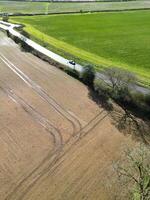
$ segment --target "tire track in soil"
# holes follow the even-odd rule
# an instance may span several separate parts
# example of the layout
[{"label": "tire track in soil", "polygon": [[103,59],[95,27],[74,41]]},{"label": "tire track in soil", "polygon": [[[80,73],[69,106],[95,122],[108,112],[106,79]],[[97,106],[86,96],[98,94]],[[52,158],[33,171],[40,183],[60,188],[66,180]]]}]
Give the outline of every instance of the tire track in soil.
[{"label": "tire track in soil", "polygon": [[[53,173],[54,170],[58,167],[60,163],[59,164],[60,159],[68,153],[72,147],[72,145],[75,145],[80,139],[86,135],[102,121],[105,119],[108,114],[109,113],[104,112],[104,110],[102,110],[99,114],[94,117],[88,124],[83,127],[81,131],[78,132],[77,135],[73,136],[63,145],[62,149],[61,149],[54,154],[55,158],[52,160],[51,161],[49,156],[47,160],[46,158],[44,165],[45,165],[45,168],[41,169],[37,176],[33,176],[35,177],[33,178],[29,176],[29,178],[31,178],[30,183],[30,185],[27,178],[25,181],[23,181],[21,185],[19,183],[18,186],[16,188],[5,200],[23,200],[30,191],[41,178],[46,175],[49,176]],[[27,181],[27,183],[24,182]],[[46,163],[47,161],[47,165]],[[26,185],[26,189],[25,187]]]},{"label": "tire track in soil", "polygon": [[50,121],[43,116],[34,108],[26,102],[20,97],[17,95],[11,90],[5,87],[5,88],[0,87],[8,96],[10,98],[16,103],[20,105],[23,109],[24,110],[36,121],[48,131],[52,136],[54,141],[55,147],[55,148],[59,148],[63,143],[62,135],[61,134],[59,130],[49,122]]},{"label": "tire track in soil", "polygon": [[[12,90],[4,88],[1,86],[0,85],[0,89],[13,101],[17,104],[19,104],[25,111],[26,112],[31,115],[31,117],[47,130],[53,137],[54,138],[54,142],[55,146],[53,150],[48,153],[47,155],[39,164],[33,171],[29,173],[29,175],[22,180],[19,184],[19,185],[22,184],[22,181],[25,181],[35,173],[38,169],[39,168],[44,165],[44,164],[47,160],[50,161],[54,161],[57,157],[59,153],[61,150],[63,143],[62,136],[59,130],[52,125],[51,125],[49,121],[45,118],[31,106],[25,102],[22,98],[16,95]],[[38,176],[38,175],[39,174],[35,175]],[[7,196],[6,200],[8,198]],[[11,197],[10,198],[11,200]]]},{"label": "tire track in soil", "polygon": [[[4,199],[7,200],[19,199],[18,200],[25,198],[24,197],[36,183],[39,179],[43,177],[59,159],[67,153],[73,144],[74,144],[91,130],[92,130],[92,127],[89,125],[92,123],[93,129],[98,123],[105,118],[105,116],[101,119],[99,120],[97,119],[100,114],[92,119],[84,128],[81,128],[81,124],[80,123],[76,118],[66,111],[52,98],[38,85],[34,82],[20,70],[15,66],[6,58],[1,54],[0,58],[1,58],[4,63],[15,73],[29,86],[33,89],[45,100],[56,109],[56,111],[62,115],[71,122],[74,128],[73,138],[72,136],[65,144],[69,144],[69,149],[68,147],[64,154],[62,150],[63,147],[58,149],[53,152],[50,152],[36,168],[26,177],[18,184],[18,186]],[[20,195],[17,199],[16,195],[21,188],[22,191],[22,189],[24,190],[21,194],[21,198]],[[74,121],[76,121],[77,125],[80,127],[79,130],[75,129]],[[20,187],[24,187],[24,182],[27,182],[27,187],[26,189]],[[69,119],[68,119],[68,115],[74,118],[72,122],[69,117]],[[67,113],[67,116],[63,114],[65,113],[63,112]],[[40,169],[41,167],[45,169]],[[32,180],[27,180],[30,178]],[[61,111],[58,109],[61,108]],[[37,171],[39,170],[40,172]]]},{"label": "tire track in soil", "polygon": [[[0,53],[0,57],[3,62],[16,74],[29,86],[37,92],[40,96],[41,97],[52,106],[56,109],[55,110],[63,116],[69,121],[70,121],[73,127],[74,131],[73,130],[73,135],[78,131],[81,129],[81,125],[78,119],[77,119],[68,112],[52,98],[38,85],[34,82],[20,70],[15,66],[6,58],[1,54]],[[59,149],[57,149],[53,152],[54,153],[50,152],[48,154],[38,166],[34,169],[33,170],[29,175],[22,180],[19,184],[20,185],[35,173],[36,173],[36,171],[48,161],[52,160],[53,163],[58,156],[60,151],[60,147]],[[76,125],[79,126],[79,130],[77,130]],[[38,173],[37,171],[37,175],[38,177]],[[44,98],[45,96],[46,98],[46,99]],[[16,191],[16,190],[17,189],[13,190]],[[67,117],[66,115],[67,113]],[[10,196],[9,194],[8,196]]]},{"label": "tire track in soil", "polygon": [[72,135],[76,134],[76,132],[80,131],[82,127],[82,126],[79,120],[72,115],[67,111],[59,104],[58,103],[55,99],[48,95],[44,89],[40,86],[37,84],[32,80],[18,68],[11,62],[1,53],[0,52],[0,57],[3,62],[16,74],[30,87],[45,101],[55,109],[57,113],[61,115],[72,124],[73,129],[73,133]]}]

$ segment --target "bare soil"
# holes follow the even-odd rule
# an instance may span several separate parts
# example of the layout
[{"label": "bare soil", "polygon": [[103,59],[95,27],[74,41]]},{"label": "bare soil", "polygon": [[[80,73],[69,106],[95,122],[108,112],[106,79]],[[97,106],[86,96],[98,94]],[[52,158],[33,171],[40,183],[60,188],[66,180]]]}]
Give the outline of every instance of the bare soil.
[{"label": "bare soil", "polygon": [[0,200],[64,200],[78,200],[85,199],[100,200],[111,199],[112,197],[106,186],[108,182],[112,183],[115,178],[112,163],[120,159],[125,146],[134,146],[135,142],[129,136],[125,136],[117,130],[117,129],[112,123],[108,112],[98,105],[90,98],[88,89],[80,82],[74,79],[55,67],[52,66],[29,53],[25,53],[20,51],[19,47],[2,33],[0,33],[0,131]]}]

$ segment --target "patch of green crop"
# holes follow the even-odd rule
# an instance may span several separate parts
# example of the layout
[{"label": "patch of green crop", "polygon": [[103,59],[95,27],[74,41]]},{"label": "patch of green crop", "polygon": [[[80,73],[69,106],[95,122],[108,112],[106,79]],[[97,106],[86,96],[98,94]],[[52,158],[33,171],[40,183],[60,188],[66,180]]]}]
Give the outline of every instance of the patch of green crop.
[{"label": "patch of green crop", "polygon": [[133,12],[126,12],[86,14],[67,15],[43,16],[25,17],[13,18],[13,20],[26,24],[26,30],[32,35],[40,40],[42,40],[60,50],[68,53],[73,55],[81,60],[85,60],[98,66],[97,69],[100,69],[100,67],[115,66],[127,69],[135,73],[141,77],[141,80],[150,84],[150,11],[135,11]]}]

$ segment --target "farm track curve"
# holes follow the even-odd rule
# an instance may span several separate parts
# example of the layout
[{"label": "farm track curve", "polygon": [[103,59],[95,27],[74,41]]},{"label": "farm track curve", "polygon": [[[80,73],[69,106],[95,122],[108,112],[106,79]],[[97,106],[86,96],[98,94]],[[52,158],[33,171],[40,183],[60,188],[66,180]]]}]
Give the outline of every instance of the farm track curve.
[{"label": "farm track curve", "polygon": [[[16,74],[30,87],[39,94],[40,97],[51,105],[55,110],[72,124],[73,128],[73,134],[71,135],[75,135],[76,132],[80,131],[81,127],[81,125],[78,119],[77,119],[68,112],[60,105],[56,102],[56,100],[51,97],[38,85],[34,82],[19,69],[4,56],[0,53],[0,59]],[[19,97],[10,90],[8,91],[9,90],[5,91],[12,99],[13,100],[19,103],[23,107],[25,111],[30,112],[31,115],[32,113],[32,117],[36,118],[37,121],[41,123],[41,125],[47,128],[48,130],[50,127],[50,125],[46,119],[45,119],[35,110],[20,97]],[[24,181],[28,179],[30,177],[42,166],[46,163],[46,161],[50,162],[54,162],[57,157],[59,152],[62,145],[62,137],[59,136],[59,142],[57,137],[57,142],[59,147],[57,148],[52,152],[50,151],[47,155],[32,172],[30,172],[28,176],[23,179],[19,184],[20,186],[23,180]]]},{"label": "farm track curve", "polygon": [[16,74],[30,87],[37,93],[38,93],[41,98],[53,107],[56,111],[58,113],[61,115],[72,124],[73,128],[73,135],[81,129],[81,125],[80,121],[68,112],[60,105],[58,104],[56,100],[47,94],[46,91],[32,80],[18,68],[11,62],[1,53],[0,54],[0,59]]},{"label": "farm track curve", "polygon": [[60,148],[63,143],[62,135],[61,134],[59,130],[49,122],[50,121],[43,116],[34,108],[26,102],[19,96],[15,94],[12,90],[5,87],[5,88],[0,87],[8,96],[23,108],[26,112],[30,114],[30,116],[42,126],[52,135],[54,140],[55,148]]},{"label": "farm track curve", "polygon": [[[12,189],[5,199],[6,200],[18,200],[23,199],[26,195],[42,177],[48,173],[48,175],[53,167],[55,167],[55,163],[69,151],[74,144],[90,131],[106,117],[108,115],[103,111],[101,112],[97,115],[89,122],[83,127],[81,125],[78,119],[77,119],[68,112],[51,97],[38,85],[33,81],[17,67],[11,62],[1,53],[0,54],[0,59],[16,74],[30,87],[45,101],[49,103],[56,111],[71,123],[74,128],[73,129],[73,133],[69,139],[62,145],[61,144],[58,148],[53,151],[48,153],[46,157],[25,177],[21,180],[20,181],[16,187]],[[13,90],[7,90],[8,95],[13,99],[11,100],[19,101],[19,104],[23,107],[25,111],[29,112],[31,114],[32,112],[32,117],[35,117],[36,119],[39,123],[43,123],[44,122],[43,126],[48,126],[48,122],[43,119],[39,113],[35,110],[20,97],[19,97],[11,91]]]},{"label": "farm track curve", "polygon": [[[53,154],[52,157],[49,154],[41,164],[41,165],[34,170],[30,175],[20,182],[13,192],[12,192],[4,199],[7,200],[21,200],[25,198],[25,197],[28,193],[41,178],[48,173],[49,176],[53,171],[53,166],[55,169],[55,164],[71,149],[72,145],[76,144],[79,140],[87,134],[93,129],[103,120],[107,117],[108,113],[106,113],[103,109],[102,111],[86,124],[77,134],[73,136],[63,145],[62,149],[60,149]],[[66,146],[66,149],[63,149],[63,147],[65,148]],[[52,168],[52,172],[50,171]],[[37,170],[39,171],[41,172],[37,172]],[[41,169],[39,168],[42,167]],[[35,175],[33,174],[36,173]],[[26,182],[27,180],[27,184]]]}]

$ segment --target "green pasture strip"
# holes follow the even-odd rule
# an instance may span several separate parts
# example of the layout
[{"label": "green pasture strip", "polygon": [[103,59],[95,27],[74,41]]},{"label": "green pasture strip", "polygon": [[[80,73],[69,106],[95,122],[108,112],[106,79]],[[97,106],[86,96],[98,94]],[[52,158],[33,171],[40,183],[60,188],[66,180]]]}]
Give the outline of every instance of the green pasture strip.
[{"label": "green pasture strip", "polygon": [[62,56],[64,53],[65,52],[72,55],[76,58],[77,57],[80,63],[86,62],[93,63],[96,67],[97,70],[101,70],[104,67],[108,67],[113,66],[123,68],[136,73],[144,84],[150,85],[150,55],[149,57],[150,49],[150,28],[149,24],[150,18],[150,12],[146,11],[138,11],[134,12],[116,13],[111,13],[72,15],[51,16],[21,17],[18,18],[16,17],[11,18],[16,22],[26,24],[25,30],[31,34],[31,36],[39,40],[41,44],[43,42],[49,45],[47,46],[50,50],[53,45],[55,50],[58,49]]}]

